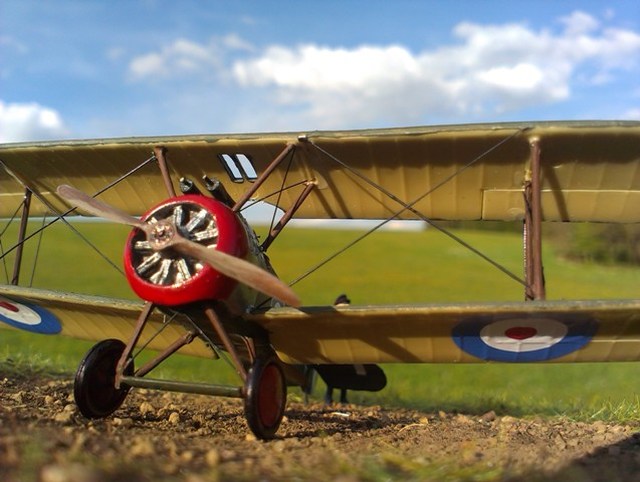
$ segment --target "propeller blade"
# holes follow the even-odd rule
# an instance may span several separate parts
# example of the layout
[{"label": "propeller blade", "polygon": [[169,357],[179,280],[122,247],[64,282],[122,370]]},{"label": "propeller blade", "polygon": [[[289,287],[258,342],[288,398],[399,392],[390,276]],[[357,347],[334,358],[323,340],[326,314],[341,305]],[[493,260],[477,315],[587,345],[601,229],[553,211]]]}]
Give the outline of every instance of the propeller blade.
[{"label": "propeller blade", "polygon": [[300,300],[291,287],[270,273],[244,260],[213,249],[208,249],[201,245],[181,237],[176,237],[173,247],[184,254],[206,262],[219,272],[267,295],[295,307],[301,306]]},{"label": "propeller blade", "polygon": [[119,209],[104,203],[69,185],[60,185],[57,189],[57,193],[66,200],[74,204],[80,209],[96,216],[105,218],[118,223],[130,225],[139,228],[146,232],[148,231],[147,225],[143,222]]}]

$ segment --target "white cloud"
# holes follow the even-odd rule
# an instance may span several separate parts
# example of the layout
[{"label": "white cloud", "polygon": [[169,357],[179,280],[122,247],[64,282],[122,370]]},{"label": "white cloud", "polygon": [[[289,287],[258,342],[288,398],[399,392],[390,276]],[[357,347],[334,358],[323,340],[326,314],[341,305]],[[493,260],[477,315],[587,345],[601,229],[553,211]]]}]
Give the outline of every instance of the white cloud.
[{"label": "white cloud", "polygon": [[632,108],[628,110],[623,114],[622,119],[629,120],[636,120],[640,121],[640,107],[636,107],[638,108]]},{"label": "white cloud", "polygon": [[590,32],[596,30],[600,24],[597,19],[586,13],[579,11],[575,11],[569,15],[560,19],[560,22],[564,24],[566,29],[566,33],[570,35],[577,35]]},{"label": "white cloud", "polygon": [[247,89],[256,87],[276,89],[274,101],[282,107],[302,108],[308,122],[319,127],[347,127],[383,118],[404,123],[427,121],[430,116],[486,116],[569,99],[578,75],[594,86],[614,80],[616,69],[636,69],[640,55],[640,34],[634,31],[604,27],[599,20],[583,12],[575,12],[560,20],[561,29],[557,33],[544,29],[538,31],[521,24],[487,25],[460,23],[454,30],[458,43],[437,49],[413,52],[402,46],[362,46],[350,49],[303,45],[295,47],[271,46],[260,55],[235,62],[232,72],[239,84]]},{"label": "white cloud", "polygon": [[181,37],[158,51],[138,56],[132,59],[129,64],[129,75],[134,80],[144,80],[156,78],[172,78],[186,75],[202,75],[219,70],[223,67],[224,57],[227,51],[249,51],[253,49],[252,45],[236,34],[230,34],[220,38],[214,38],[207,44],[201,44]]},{"label": "white cloud", "polygon": [[219,65],[220,61],[217,51],[186,39],[177,39],[171,44],[164,47],[158,52],[151,53],[134,58],[129,65],[129,72],[134,80],[157,77],[166,77],[197,72]]},{"label": "white cloud", "polygon": [[59,114],[54,110],[40,105],[36,103],[6,103],[0,100],[0,142],[15,142],[43,140],[65,137],[68,132]]},{"label": "white cloud", "polygon": [[28,47],[23,43],[11,36],[4,35],[0,35],[0,47],[6,48],[19,54],[27,54],[29,51]]},{"label": "white cloud", "polygon": [[[577,10],[540,30],[523,23],[512,23],[491,25],[462,22],[453,28],[454,42],[437,48],[416,50],[403,45],[360,45],[351,48],[312,44],[294,46],[272,45],[259,49],[236,34],[213,37],[206,42],[197,42],[183,38],[132,59],[129,64],[129,77],[135,81],[199,82],[200,86],[187,89],[199,109],[207,98],[212,111],[225,112],[225,127],[246,129],[338,128],[467,120],[471,122],[570,100],[577,87],[602,88],[619,80],[621,71],[632,71],[640,68],[640,32],[612,26],[613,16],[598,18]],[[234,97],[233,110],[226,104]],[[178,110],[187,110],[184,101]],[[243,92],[232,91],[234,85]]]}]

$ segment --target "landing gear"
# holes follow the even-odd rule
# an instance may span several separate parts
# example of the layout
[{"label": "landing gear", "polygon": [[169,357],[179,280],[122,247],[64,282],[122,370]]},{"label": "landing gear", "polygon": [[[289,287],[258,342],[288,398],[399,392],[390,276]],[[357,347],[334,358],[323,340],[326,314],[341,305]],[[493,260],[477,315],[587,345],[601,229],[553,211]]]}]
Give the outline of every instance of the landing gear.
[{"label": "landing gear", "polygon": [[268,439],[273,438],[278,429],[283,417],[286,403],[286,382],[282,369],[274,358],[258,358],[249,371],[245,383],[245,393],[244,406],[246,419],[251,430],[259,439]]},{"label": "landing gear", "polygon": [[[74,385],[74,395],[75,401],[81,413],[88,418],[103,418],[108,416],[120,407],[129,391],[129,387],[115,388],[115,382],[116,366],[125,348],[125,344],[120,340],[108,339],[98,343],[91,348],[82,361],[76,373]],[[124,375],[133,375],[133,365],[131,361],[125,370]]]}]

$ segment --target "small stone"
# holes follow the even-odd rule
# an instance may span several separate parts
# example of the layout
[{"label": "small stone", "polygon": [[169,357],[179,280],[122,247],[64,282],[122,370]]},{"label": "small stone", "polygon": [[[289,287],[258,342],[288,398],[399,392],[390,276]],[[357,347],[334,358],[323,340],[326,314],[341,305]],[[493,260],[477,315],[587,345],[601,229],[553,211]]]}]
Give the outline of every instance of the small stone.
[{"label": "small stone", "polygon": [[168,420],[170,424],[176,425],[180,423],[180,417],[179,413],[175,412],[173,412],[169,415]]},{"label": "small stone", "polygon": [[247,433],[245,437],[245,440],[250,442],[257,441],[257,437],[252,433]]},{"label": "small stone", "polygon": [[130,450],[130,454],[134,456],[148,456],[154,454],[154,447],[152,443],[147,439],[140,437],[136,437],[133,441],[133,443]]},{"label": "small stone", "polygon": [[139,408],[140,413],[144,416],[150,414],[151,415],[155,414],[155,409],[150,403],[145,401],[146,402],[142,402]]},{"label": "small stone", "polygon": [[595,421],[592,426],[593,426],[597,433],[603,433],[607,431],[608,429],[607,425],[604,422],[600,421]]},{"label": "small stone", "polygon": [[496,419],[496,415],[495,411],[492,410],[484,414],[480,417],[480,420],[484,422],[491,422],[495,420]]},{"label": "small stone", "polygon": [[73,414],[71,412],[67,411],[61,411],[63,412],[58,412],[54,417],[54,421],[65,424],[67,424],[71,422]]},{"label": "small stone", "polygon": [[76,406],[73,404],[68,404],[64,406],[63,411],[63,412],[70,413],[74,413],[76,410]]},{"label": "small stone", "polygon": [[205,461],[209,467],[216,467],[220,464],[221,458],[219,451],[215,449],[210,449],[205,455]]},{"label": "small stone", "polygon": [[48,395],[44,397],[44,404],[47,405],[53,405],[55,402],[55,398],[49,395]]},{"label": "small stone", "polygon": [[162,470],[163,470],[165,474],[171,475],[175,475],[179,473],[180,469],[179,465],[173,462],[169,462],[164,465],[163,466]]},{"label": "small stone", "polygon": [[73,464],[71,465],[50,465],[43,467],[40,476],[40,480],[43,482],[95,482],[103,480],[97,472],[93,470],[78,464]]},{"label": "small stone", "polygon": [[182,461],[187,463],[192,461],[194,458],[194,452],[188,450],[181,453],[180,458]]},{"label": "small stone", "polygon": [[473,423],[473,420],[469,417],[465,415],[461,414],[458,414],[456,417],[456,421],[463,424],[469,424]]},{"label": "small stone", "polygon": [[115,427],[119,427],[126,428],[131,427],[133,424],[133,420],[129,418],[124,418],[124,419],[117,417],[115,417],[111,419],[111,425]]}]

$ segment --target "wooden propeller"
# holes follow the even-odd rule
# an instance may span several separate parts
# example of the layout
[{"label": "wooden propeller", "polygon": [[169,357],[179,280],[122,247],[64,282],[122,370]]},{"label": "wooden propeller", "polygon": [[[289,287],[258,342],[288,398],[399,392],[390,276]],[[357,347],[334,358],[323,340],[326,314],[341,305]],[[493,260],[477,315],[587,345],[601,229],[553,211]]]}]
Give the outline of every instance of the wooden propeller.
[{"label": "wooden propeller", "polygon": [[170,247],[185,255],[199,259],[213,267],[217,271],[273,298],[280,300],[292,306],[297,307],[301,304],[300,300],[293,290],[285,283],[270,273],[249,262],[214,249],[208,249],[203,246],[181,236],[172,224],[166,220],[158,223],[146,223],[130,215],[119,209],[102,202],[69,185],[61,185],[56,189],[59,195],[82,210],[96,216],[105,218],[117,223],[130,225],[144,231],[153,250],[160,251]]}]

